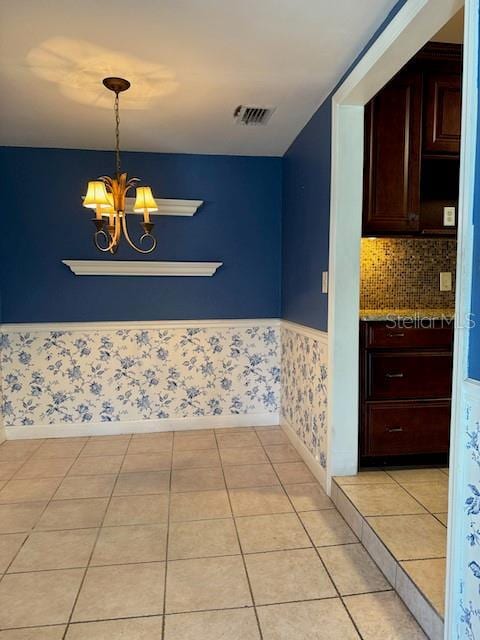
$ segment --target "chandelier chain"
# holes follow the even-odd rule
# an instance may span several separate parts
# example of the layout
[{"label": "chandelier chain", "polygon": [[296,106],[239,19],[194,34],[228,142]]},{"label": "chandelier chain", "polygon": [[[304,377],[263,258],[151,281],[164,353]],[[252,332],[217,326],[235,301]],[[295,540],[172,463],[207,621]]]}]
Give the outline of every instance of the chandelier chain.
[{"label": "chandelier chain", "polygon": [[115,130],[116,148],[115,152],[116,162],[116,171],[117,175],[120,175],[121,166],[120,159],[120,126],[119,103],[119,95],[116,91],[115,98],[114,106],[115,118]]}]

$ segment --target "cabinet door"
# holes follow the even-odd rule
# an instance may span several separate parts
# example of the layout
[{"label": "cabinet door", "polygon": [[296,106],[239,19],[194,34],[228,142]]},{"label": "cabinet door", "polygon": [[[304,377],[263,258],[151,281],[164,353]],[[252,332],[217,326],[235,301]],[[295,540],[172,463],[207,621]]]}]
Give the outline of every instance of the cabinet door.
[{"label": "cabinet door", "polygon": [[449,444],[450,420],[450,404],[448,400],[425,402],[400,402],[368,403],[365,407],[364,417],[366,428],[361,441],[362,451],[361,456],[386,456],[424,454],[440,454],[448,452]]},{"label": "cabinet door", "polygon": [[448,352],[421,351],[415,352],[371,351],[368,355],[368,376],[366,394],[366,400],[377,400],[424,399],[447,398],[451,397],[452,381],[452,355]]},{"label": "cabinet door", "polygon": [[422,90],[422,80],[420,72],[404,71],[399,74],[378,93],[366,107],[365,141],[364,192],[364,234],[412,233],[419,229],[419,196]]},{"label": "cabinet door", "polygon": [[426,113],[424,147],[425,153],[440,154],[459,154],[460,150],[461,116],[461,77],[456,74],[436,74],[428,77],[426,85]]}]

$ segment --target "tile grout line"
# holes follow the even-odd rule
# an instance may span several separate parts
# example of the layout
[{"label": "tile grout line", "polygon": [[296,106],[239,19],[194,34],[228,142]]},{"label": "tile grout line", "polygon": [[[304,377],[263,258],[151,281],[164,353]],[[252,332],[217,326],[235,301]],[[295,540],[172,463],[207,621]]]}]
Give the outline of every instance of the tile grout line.
[{"label": "tile grout line", "polygon": [[[445,555],[422,558],[398,559],[379,535],[369,521],[368,518],[390,518],[406,516],[422,516],[431,515],[435,518],[434,514],[428,513],[402,514],[391,514],[369,515],[369,516],[362,514],[356,505],[351,500],[349,496],[345,493],[340,485],[334,481],[335,483],[352,508],[356,511],[361,518],[362,522],[362,531],[363,533],[363,528],[366,524],[371,529],[382,546],[392,557],[397,564],[405,561],[422,560],[442,558],[446,557]],[[336,507],[338,512],[340,513],[339,509]],[[443,523],[439,522],[443,525]]]},{"label": "tile grout line", "polygon": [[[427,595],[420,588],[412,577],[401,564],[403,562],[427,560],[436,560],[446,558],[443,556],[408,559],[401,560],[396,557],[376,531],[367,519],[350,499],[348,495],[344,492],[342,487],[334,480],[337,487],[342,493],[352,507],[361,517],[362,535],[365,526],[368,526],[371,530],[383,549],[390,555],[394,562],[395,566],[395,585],[393,585],[393,590],[405,605],[412,616],[422,629],[424,630],[419,621],[398,593],[396,586],[398,571],[402,570],[413,584],[422,597],[427,601],[433,611],[437,616],[442,617]],[[418,514],[396,514],[399,515],[433,515],[426,513]],[[383,514],[378,516],[367,516],[370,517],[395,517],[395,515],[384,516]],[[367,551],[371,558],[373,559],[369,552]]]},{"label": "tile grout line", "polygon": [[[86,624],[110,622],[115,622],[121,620],[139,620],[151,618],[162,617],[158,614],[146,614],[144,615],[121,616],[116,618],[94,618],[84,621],[73,622],[71,626]],[[230,607],[207,609],[198,609],[175,612],[166,614],[167,617],[173,617],[183,615],[187,615],[203,613],[230,611],[239,611],[255,609],[254,605],[239,607]],[[307,600],[291,600],[279,602],[256,605],[257,608],[266,608],[280,605],[327,601],[330,600],[338,600],[337,596],[330,596],[325,598],[314,598]],[[57,623],[53,624],[44,624],[34,626],[13,627],[6,629],[7,631],[29,630],[41,628],[62,627],[66,623]],[[367,595],[370,593],[390,593],[392,590],[387,591],[373,592],[368,592],[357,594],[351,594],[344,597],[351,597],[357,595]]]},{"label": "tile grout line", "polygon": [[[32,573],[46,573],[54,571],[68,571],[78,569],[85,569],[84,565],[67,567],[23,570],[6,572],[5,575],[20,575]],[[172,558],[169,562],[183,562],[192,560],[213,559],[235,557],[242,555],[240,552],[202,556],[191,556],[180,558]],[[307,546],[292,547],[263,551],[243,552],[245,556],[254,556],[293,551],[312,550],[312,545]],[[118,562],[89,565],[92,567],[109,567],[148,564],[165,562],[162,560],[144,560],[140,561]],[[336,547],[358,546],[361,542],[354,542],[350,543],[345,543],[317,546],[316,549],[329,549]],[[101,526],[102,530],[112,528],[135,527],[153,527],[159,525],[151,524],[135,524],[133,525],[116,525],[115,527],[105,526]],[[43,533],[81,531],[87,531],[97,529],[97,527],[87,527],[89,528],[59,530],[53,531],[49,530],[40,532]],[[193,522],[210,522],[220,520],[234,520],[231,518],[214,518],[209,520],[197,521],[188,521],[186,524]],[[372,591],[372,593],[379,591],[384,591],[385,589]],[[425,558],[426,560],[443,558]],[[276,514],[259,514],[262,515],[278,515]],[[8,535],[17,535],[15,534],[5,534]],[[356,595],[352,593],[347,595]]]},{"label": "tile grout line", "polygon": [[[79,599],[79,597],[86,579],[87,573],[90,567],[91,563],[102,529],[102,527],[106,517],[120,473],[118,472],[104,512],[100,523],[97,529],[97,533],[86,566],[83,571],[83,575],[76,593],[70,613],[67,620],[64,633],[62,637],[62,640],[66,639],[72,620],[73,615]],[[126,455],[126,451],[128,451],[128,446],[131,440],[131,435],[125,451],[124,458]]]},{"label": "tile grout line", "polygon": [[[390,473],[393,471],[399,471],[395,469],[386,469],[381,471],[387,474],[392,482],[385,482],[347,483],[340,484],[334,477],[333,480],[349,500],[353,503],[344,490],[344,487],[353,486],[367,486],[390,485],[394,484],[398,486],[402,489],[424,508],[428,512],[435,517],[435,513],[444,513],[439,511],[433,512],[427,506],[422,503],[398,480]],[[442,472],[440,467],[434,466],[432,467],[423,467],[419,469],[400,469],[403,470],[428,470],[432,469],[441,471],[443,474],[447,479],[447,487],[448,485],[448,475]],[[417,485],[428,484],[434,482],[439,482],[441,481],[429,480],[418,482],[413,481],[406,484],[419,484]],[[417,515],[415,514],[379,514],[386,517],[392,515]],[[359,514],[363,517],[368,517],[363,514]],[[448,511],[448,503],[447,505],[447,513]],[[360,512],[359,509],[355,507]]]},{"label": "tile grout line", "polygon": [[31,461],[31,459],[34,455],[41,447],[46,441],[45,440],[39,444],[35,449],[33,449],[31,454],[13,475],[10,479],[15,479],[15,477],[23,468],[27,463]]},{"label": "tile grout line", "polygon": [[[243,566],[249,590],[251,600],[259,634],[259,639],[263,640],[263,632],[261,627],[254,596],[249,574],[247,568],[246,562],[237,526],[231,501],[230,493],[227,486],[223,463],[220,454],[220,448],[218,445],[218,440],[216,432],[214,435],[219,453],[221,464],[222,475],[225,486],[226,493],[234,526]],[[259,441],[258,435],[254,432]]]},{"label": "tile grout line", "polygon": [[[402,486],[398,483],[395,484],[400,488],[421,507],[425,511],[417,512],[398,513],[388,514],[363,514],[350,497],[343,489],[338,483],[336,483],[338,487],[342,488],[342,492],[349,500],[354,507],[360,514],[363,517],[383,517],[403,515],[424,515],[430,513],[430,511]],[[381,486],[385,487],[386,486],[388,487],[395,486],[391,483],[376,483],[370,484],[344,485],[342,486],[352,487]]]},{"label": "tile grout line", "polygon": [[[246,574],[247,580],[249,584],[252,600],[253,606],[247,608],[253,608],[257,619],[257,623],[261,632],[259,624],[259,620],[256,611],[256,606],[260,607],[273,606],[277,604],[287,604],[285,603],[270,603],[263,605],[256,605],[255,602],[245,561],[245,556],[251,554],[245,554],[241,546],[238,531],[236,527],[236,516],[233,515],[233,511],[230,499],[230,495],[229,488],[225,486],[225,490],[229,500],[230,508],[232,514],[232,518],[206,518],[200,519],[197,521],[205,521],[221,519],[224,520],[233,519],[234,524],[236,529],[237,536],[237,540],[239,544],[240,548],[240,554],[242,557]],[[362,595],[360,594],[345,594],[345,596],[340,595],[336,587],[335,583],[331,577],[322,560],[319,554],[318,548],[313,543],[307,531],[306,532],[307,536],[311,542],[313,549],[315,549],[316,553],[319,557],[320,561],[324,567],[335,589],[345,608],[345,604],[343,602],[343,598],[348,596],[349,597],[355,595]],[[91,559],[90,559],[88,564],[85,570],[84,578],[79,588],[72,611],[69,622],[67,623],[67,627],[65,633],[67,633],[68,629],[68,625],[73,624],[77,624],[71,622],[71,618],[77,602],[80,593],[82,588],[86,573],[88,569],[91,565]],[[114,489],[119,478],[122,476],[121,469],[116,474],[116,481],[111,493],[110,498],[108,502],[102,522],[98,528],[100,532],[103,527],[105,518],[105,514],[107,513],[108,507],[112,499]],[[286,491],[285,486],[281,481],[275,468],[265,449],[265,445],[260,440],[260,445],[264,450],[268,457],[270,462],[269,463],[277,476],[279,480],[279,483],[285,493]],[[297,516],[302,524],[302,525],[305,530],[305,527],[299,516],[304,511],[298,511],[295,507],[290,497],[287,492],[288,501],[292,504],[293,511]],[[170,503],[172,492],[171,494],[171,490],[168,493],[169,497],[168,523],[167,526],[167,536],[169,536],[170,530],[171,519],[170,518]],[[164,619],[166,615],[178,615],[176,614],[166,614],[166,606],[165,602],[167,590],[166,587],[166,573],[165,576],[164,601]],[[225,471],[224,467],[235,466],[244,466],[242,465],[224,465],[222,460],[220,465],[222,470],[223,477],[225,485],[226,485],[225,473],[223,472]],[[153,615],[139,616],[127,616],[123,619],[151,617],[158,615],[159,614],[151,614]],[[290,602],[308,602],[314,600],[318,600],[329,599],[327,598],[315,598],[315,599],[287,601]],[[235,609],[239,609],[239,607],[228,607],[223,609],[209,609],[204,611],[217,611]],[[166,559],[166,564],[165,568],[167,572],[168,558],[168,542],[167,540]],[[210,468],[208,467],[193,467],[185,467],[185,469],[190,469]],[[172,477],[173,469],[172,467],[170,474],[170,489],[171,489]],[[220,452],[218,445],[218,441],[216,436],[216,432],[214,432],[215,440],[217,443],[217,451]],[[305,484],[305,481],[300,483],[288,483],[286,486],[294,485],[299,484]],[[316,511],[324,511],[324,509],[314,509],[310,510],[306,510],[305,512]],[[123,456],[123,461],[128,454],[129,445],[128,444],[127,450]],[[97,543],[96,541],[92,549],[91,557],[93,556],[93,553]],[[287,460],[285,461],[278,462],[274,464],[280,464],[284,462],[297,462]],[[230,553],[229,555],[225,556],[206,556],[209,557],[231,557]],[[201,452],[206,450],[191,449],[191,451]],[[313,478],[313,483],[320,486],[317,480]],[[163,620],[162,626],[163,634],[165,633],[164,629],[165,623]],[[70,477],[67,472],[66,476],[60,481],[60,485],[66,477]],[[115,475],[115,474],[88,474],[91,475]],[[195,491],[187,491],[185,492],[176,492],[179,493],[192,493]],[[27,539],[34,529],[31,529],[26,538]],[[118,564],[139,564],[137,563],[115,563]],[[51,498],[48,502],[46,506],[52,502],[53,498]],[[75,459],[76,461],[80,456],[80,451]],[[332,546],[341,546],[339,545],[325,545],[325,547]],[[340,516],[344,519],[342,514],[336,509]],[[110,525],[113,526],[130,526],[128,525]],[[82,529],[89,529],[95,527],[85,527]],[[365,592],[368,593],[376,593],[379,591],[373,591],[371,592]],[[131,442],[133,436],[130,436],[129,444]],[[254,552],[257,553],[270,553],[267,551],[265,552]],[[83,449],[86,445],[88,441],[87,440],[82,448]],[[256,487],[245,487],[247,489],[254,488]],[[250,517],[248,516],[238,516],[239,518],[244,517]],[[113,566],[111,565],[97,565],[100,566]],[[192,521],[184,521],[187,522],[196,522],[197,520]],[[379,592],[391,591],[389,590],[383,590]],[[163,494],[150,494],[153,495],[165,495]],[[344,543],[347,544],[357,544],[359,543]],[[71,499],[68,498],[63,500],[67,501]],[[88,456],[91,457],[101,457],[99,456]],[[172,458],[173,456],[173,446],[172,448]],[[140,471],[139,473],[149,473]],[[356,624],[352,621],[356,629]],[[254,431],[256,433],[258,440],[258,433]],[[240,447],[238,449],[240,450],[244,447]],[[52,626],[50,625],[42,625],[45,626]],[[209,491],[216,491],[213,489]],[[260,464],[266,464],[264,463],[257,463]],[[124,494],[127,495],[133,495],[131,494]],[[266,446],[272,446],[271,444]],[[183,520],[178,522],[184,522]],[[238,555],[237,553],[232,555]],[[115,621],[118,618],[114,618]],[[57,626],[62,626],[60,625],[54,625]],[[186,559],[190,560],[191,558]],[[347,608],[348,615],[349,613]],[[71,465],[75,464],[75,462]],[[98,541],[98,535],[97,538]]]},{"label": "tile grout line", "polygon": [[[392,480],[401,488],[425,510],[424,512],[410,513],[380,514],[363,514],[355,504],[347,493],[345,492],[344,487],[354,486],[356,487],[363,486],[392,486],[392,483],[348,484],[339,484],[334,478],[333,480],[342,493],[352,506],[359,514],[363,518],[365,519],[369,517],[394,517],[406,515],[431,515],[437,519],[442,525],[446,527],[437,517],[438,514],[446,512],[438,511],[432,512],[427,506],[422,503],[402,485],[392,477]],[[414,484],[428,484],[428,482],[422,482],[420,483],[411,483]]]},{"label": "tile grout line", "polygon": [[169,559],[170,526],[171,499],[172,493],[171,489],[173,477],[173,460],[175,436],[173,436],[171,446],[171,464],[169,482],[167,513],[167,526],[165,546],[165,563],[164,586],[162,613],[162,624],[161,639],[163,640],[165,637],[167,598],[167,582]]},{"label": "tile grout line", "polygon": [[[415,500],[431,515],[435,517],[432,511],[424,504],[411,493],[407,488],[402,485],[399,485],[411,498]],[[447,498],[447,513],[448,511],[448,496]],[[413,484],[425,484],[423,483],[410,483]],[[448,489],[448,482],[447,484],[447,491]],[[438,510],[437,513],[439,513]]]},{"label": "tile grout line", "polygon": [[[361,640],[363,640],[363,636],[346,605],[334,580],[331,574],[323,560],[306,527],[303,521],[299,516],[294,504],[284,486],[274,466],[272,466],[279,480],[280,484],[296,515],[313,547],[318,558],[332,585],[346,613],[358,635]],[[357,539],[358,538],[353,531],[350,526],[343,517],[343,515],[335,508],[335,509],[340,516],[344,521],[347,527],[351,529]],[[315,480],[319,487],[321,488],[317,480]]]},{"label": "tile grout line", "polygon": [[[18,556],[20,552],[24,547],[26,543],[34,532],[37,525],[48,507],[53,500],[53,498],[61,483],[61,481],[50,498],[50,499],[45,502],[45,505],[35,522],[35,524],[26,532],[17,532],[20,533],[26,533],[25,539],[6,568],[2,576],[0,576],[0,583],[8,574],[7,573],[9,569],[15,561]],[[83,444],[79,451],[75,460],[78,458],[81,452],[87,444],[88,438]],[[48,440],[44,440],[32,453],[32,456],[44,443]],[[45,501],[37,501],[32,501],[27,504],[38,502],[40,503]],[[6,504],[26,504],[25,502],[23,503],[3,503]],[[30,457],[25,463],[29,461],[31,457]]]}]

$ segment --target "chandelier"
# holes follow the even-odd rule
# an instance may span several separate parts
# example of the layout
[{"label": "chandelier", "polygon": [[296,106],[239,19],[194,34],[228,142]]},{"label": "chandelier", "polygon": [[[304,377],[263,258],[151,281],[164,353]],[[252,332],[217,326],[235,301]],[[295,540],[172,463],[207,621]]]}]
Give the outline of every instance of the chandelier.
[{"label": "chandelier", "polygon": [[[149,186],[135,186],[141,181],[137,178],[127,178],[127,173],[121,173],[119,134],[120,119],[119,114],[119,94],[129,89],[131,83],[125,79],[114,77],[108,77],[103,80],[104,86],[115,94],[114,104],[115,124],[115,153],[116,169],[114,177],[104,176],[88,183],[87,193],[83,200],[83,206],[95,210],[96,215],[93,221],[95,226],[94,241],[95,245],[100,251],[113,253],[117,251],[123,233],[129,245],[139,253],[150,253],[155,249],[157,242],[152,233],[154,225],[150,220],[150,213],[159,210]],[[134,213],[143,213],[143,220],[140,224],[143,230],[138,246],[133,242],[129,234],[126,215],[126,195],[132,187],[136,187],[136,197],[133,209]]]}]

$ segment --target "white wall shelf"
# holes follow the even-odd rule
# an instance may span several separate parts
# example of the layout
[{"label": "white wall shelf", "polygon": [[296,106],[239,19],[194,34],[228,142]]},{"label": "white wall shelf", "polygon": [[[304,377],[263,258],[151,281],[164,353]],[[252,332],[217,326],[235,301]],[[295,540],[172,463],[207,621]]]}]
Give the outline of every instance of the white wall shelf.
[{"label": "white wall shelf", "polygon": [[83,276],[87,275],[94,276],[192,276],[196,277],[200,276],[209,277],[214,275],[217,270],[224,263],[220,262],[198,262],[134,261],[82,260],[63,260],[62,263],[69,267],[74,274],[78,276]]},{"label": "white wall shelf", "polygon": [[[182,216],[193,216],[204,202],[203,200],[170,199],[155,198],[159,210],[155,212],[151,212],[151,215]],[[135,198],[131,197],[127,197],[125,200],[126,210],[127,213],[135,213],[133,209]],[[143,215],[141,212],[139,215]]]}]

